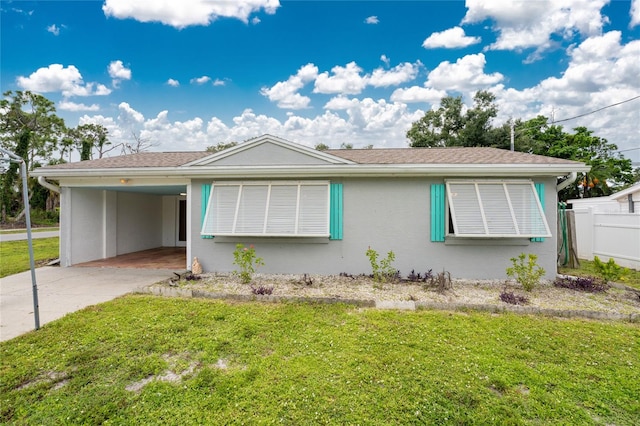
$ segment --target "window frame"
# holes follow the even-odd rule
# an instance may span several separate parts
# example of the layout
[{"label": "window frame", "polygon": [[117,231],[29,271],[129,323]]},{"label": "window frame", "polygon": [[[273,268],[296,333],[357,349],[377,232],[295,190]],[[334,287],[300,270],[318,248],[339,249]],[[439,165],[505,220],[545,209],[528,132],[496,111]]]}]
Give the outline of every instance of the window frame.
[{"label": "window frame", "polygon": [[[331,193],[330,182],[325,180],[270,181],[251,180],[253,181],[214,181],[211,185],[211,190],[200,234],[204,236],[247,237],[281,237],[306,238],[331,237],[330,221],[331,215]],[[295,205],[289,208],[295,207],[294,228],[294,232],[267,232],[269,213],[274,207],[271,203],[272,187],[293,186],[297,187]],[[243,188],[255,186],[266,186],[267,193],[262,216],[262,231],[236,232],[238,225],[238,217],[243,199]],[[318,232],[300,232],[302,208],[301,204],[304,187],[324,187],[324,202],[325,206],[322,216],[322,230]],[[215,229],[207,230],[214,227],[209,225],[209,221],[215,220],[214,202],[216,187],[238,187],[238,192],[235,198],[235,204],[233,222],[230,232],[215,232]]]},{"label": "window frame", "polygon": [[[447,238],[470,238],[474,239],[516,238],[528,239],[535,238],[548,238],[552,236],[538,192],[533,181],[528,179],[447,179],[445,181],[446,223],[445,234]],[[458,224],[459,216],[456,212],[456,208],[453,197],[452,185],[473,185],[475,199],[469,201],[475,201],[480,212],[482,220],[483,233],[464,233],[458,230]],[[486,208],[479,190],[479,185],[499,185],[503,186],[503,193],[510,213],[505,216],[510,217],[511,221],[505,223],[515,229],[513,233],[492,233],[489,228],[489,221]],[[523,218],[516,215],[508,188],[509,185],[527,185],[531,192],[530,200],[535,203],[535,210],[539,218],[529,215]],[[544,228],[544,233],[524,233],[520,232],[522,220],[540,220]],[[496,212],[489,211],[490,215],[495,218]],[[504,216],[501,220],[505,220]]]}]

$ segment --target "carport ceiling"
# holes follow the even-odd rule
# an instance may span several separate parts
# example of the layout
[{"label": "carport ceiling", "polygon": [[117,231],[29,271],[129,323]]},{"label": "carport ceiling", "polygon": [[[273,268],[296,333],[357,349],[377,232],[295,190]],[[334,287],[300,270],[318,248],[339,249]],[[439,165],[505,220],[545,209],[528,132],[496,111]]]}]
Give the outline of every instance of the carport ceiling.
[{"label": "carport ceiling", "polygon": [[182,193],[186,193],[186,185],[176,185],[154,186],[127,186],[123,185],[121,186],[108,186],[95,188],[97,189],[113,191],[128,192],[148,194],[159,195],[179,195]]}]

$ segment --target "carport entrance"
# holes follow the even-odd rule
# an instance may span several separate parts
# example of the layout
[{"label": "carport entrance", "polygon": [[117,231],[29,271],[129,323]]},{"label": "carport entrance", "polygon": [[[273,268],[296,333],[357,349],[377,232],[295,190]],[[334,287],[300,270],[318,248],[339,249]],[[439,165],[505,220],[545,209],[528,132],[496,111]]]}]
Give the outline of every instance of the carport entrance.
[{"label": "carport entrance", "polygon": [[102,267],[125,268],[148,269],[169,269],[179,271],[185,270],[186,260],[186,247],[162,247],[125,254],[113,257],[86,262],[74,265],[74,267]]}]

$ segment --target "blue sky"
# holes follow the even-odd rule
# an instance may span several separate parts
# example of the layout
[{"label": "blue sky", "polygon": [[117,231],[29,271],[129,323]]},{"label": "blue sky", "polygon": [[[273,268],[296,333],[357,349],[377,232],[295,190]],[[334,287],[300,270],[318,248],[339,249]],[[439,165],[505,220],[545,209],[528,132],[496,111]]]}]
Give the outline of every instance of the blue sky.
[{"label": "blue sky", "polygon": [[[640,96],[640,0],[466,1],[292,1],[262,0],[213,1],[192,0],[20,1],[1,1],[1,90],[33,90],[51,99],[69,127],[91,122],[106,125],[113,143],[131,141],[132,131],[151,142],[154,150],[196,150],[221,142],[241,141],[267,132],[310,146],[321,142],[335,148],[346,142],[359,146],[407,147],[406,130],[430,108],[437,108],[443,95],[461,96],[469,106],[476,90],[491,90],[496,96],[500,111],[496,126],[511,117],[527,120],[541,114],[562,120]],[[583,124],[617,145],[627,157],[639,162],[640,98],[563,124],[568,130]]]}]

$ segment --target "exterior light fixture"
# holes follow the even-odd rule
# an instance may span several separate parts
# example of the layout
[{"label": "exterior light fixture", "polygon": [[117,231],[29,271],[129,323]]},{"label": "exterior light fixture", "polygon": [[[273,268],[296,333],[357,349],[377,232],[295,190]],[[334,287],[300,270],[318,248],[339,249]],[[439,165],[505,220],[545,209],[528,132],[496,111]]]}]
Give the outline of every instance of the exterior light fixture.
[{"label": "exterior light fixture", "polygon": [[126,178],[121,178],[120,181],[121,184],[125,184],[129,183],[130,179]]}]

